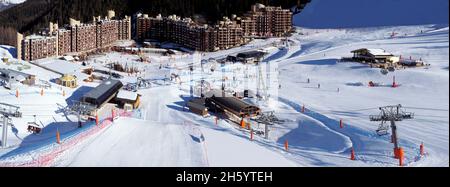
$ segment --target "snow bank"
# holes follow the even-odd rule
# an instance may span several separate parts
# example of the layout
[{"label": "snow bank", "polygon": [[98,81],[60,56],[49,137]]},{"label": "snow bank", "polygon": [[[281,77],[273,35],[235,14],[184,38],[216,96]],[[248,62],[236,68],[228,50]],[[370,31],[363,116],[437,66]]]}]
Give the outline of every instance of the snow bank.
[{"label": "snow bank", "polygon": [[15,56],[16,51],[14,47],[5,45],[0,45],[0,58],[6,58],[4,57],[11,59],[12,59],[14,55]]}]

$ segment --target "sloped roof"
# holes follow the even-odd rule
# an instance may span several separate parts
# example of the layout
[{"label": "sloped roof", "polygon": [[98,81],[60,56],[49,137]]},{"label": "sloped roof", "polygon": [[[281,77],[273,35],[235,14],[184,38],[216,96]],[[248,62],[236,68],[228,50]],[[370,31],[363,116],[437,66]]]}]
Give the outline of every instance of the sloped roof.
[{"label": "sloped roof", "polygon": [[374,55],[379,56],[391,56],[392,54],[388,52],[386,52],[386,50],[378,48],[372,48],[367,50],[369,51],[369,52]]},{"label": "sloped roof", "polygon": [[133,101],[137,100],[138,96],[139,95],[135,92],[132,92],[124,90],[120,90],[117,95],[117,99],[120,99]]}]

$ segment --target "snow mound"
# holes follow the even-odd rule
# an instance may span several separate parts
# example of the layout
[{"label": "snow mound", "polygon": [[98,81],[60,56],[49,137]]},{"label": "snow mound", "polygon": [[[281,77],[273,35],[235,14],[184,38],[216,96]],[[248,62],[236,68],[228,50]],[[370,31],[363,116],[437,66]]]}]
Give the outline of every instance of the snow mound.
[{"label": "snow mound", "polygon": [[4,45],[0,45],[0,58],[6,58],[4,57],[12,59],[15,55],[16,51],[14,47]]},{"label": "snow mound", "polygon": [[342,0],[338,1],[334,0],[312,0],[305,8],[302,12],[294,17],[294,25],[303,27],[314,28],[345,28],[368,27],[388,26],[411,25],[436,24],[448,24],[449,0],[433,0],[429,1],[415,0]]}]

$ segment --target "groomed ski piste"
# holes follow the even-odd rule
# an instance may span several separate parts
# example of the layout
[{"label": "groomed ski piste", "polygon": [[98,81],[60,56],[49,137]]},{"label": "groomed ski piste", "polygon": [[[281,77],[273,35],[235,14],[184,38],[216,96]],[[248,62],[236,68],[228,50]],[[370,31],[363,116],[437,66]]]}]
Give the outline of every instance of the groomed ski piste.
[{"label": "groomed ski piste", "polygon": [[[375,131],[380,123],[369,121],[369,115],[377,115],[381,106],[401,104],[405,110],[415,113],[415,119],[397,122],[400,145],[405,151],[404,165],[414,167],[428,166],[449,167],[449,37],[448,24],[426,24],[407,26],[389,26],[341,28],[307,28],[296,22],[296,33],[289,37],[289,45],[274,47],[273,43],[282,39],[256,40],[243,47],[200,55],[202,59],[221,58],[244,51],[263,49],[269,52],[264,62],[278,71],[271,72],[273,85],[280,85],[276,95],[259,106],[265,111],[274,111],[275,115],[286,122],[272,126],[268,140],[256,134],[251,141],[249,131],[225,119],[216,120],[215,116],[202,117],[188,111],[184,104],[190,97],[190,86],[203,79],[216,88],[220,87],[222,76],[220,64],[215,72],[201,73],[200,64],[195,64],[195,70],[191,76],[187,68],[196,55],[177,53],[172,59],[156,56],[149,56],[153,63],[147,64],[134,64],[145,69],[144,77],[155,80],[150,88],[137,91],[143,96],[140,109],[130,112],[119,111],[114,120],[110,114],[102,114],[99,126],[92,122],[88,122],[78,129],[76,117],[62,112],[66,105],[99,83],[82,83],[78,89],[63,89],[51,81],[60,76],[29,63],[9,65],[23,68],[25,72],[39,75],[39,79],[49,81],[52,87],[40,94],[41,88],[20,87],[20,96],[16,98],[14,90],[0,89],[1,102],[21,106],[23,118],[13,118],[8,134],[8,147],[0,150],[0,166],[167,166],[171,167],[186,166],[234,166],[238,167],[257,166],[279,167],[283,166],[296,167],[301,166],[324,167],[398,167],[398,160],[393,157],[393,147],[389,136],[378,136]],[[351,56],[350,51],[358,48],[382,48],[394,54],[400,54],[407,57],[421,58],[431,66],[398,70],[383,75],[379,69],[356,63],[338,61],[343,57]],[[137,60],[136,56],[112,52],[95,58],[89,62],[97,68],[108,70],[100,64],[105,61],[127,62]],[[253,76],[242,80],[245,64],[226,64],[224,70],[237,72],[238,83],[229,82],[235,89],[241,89],[246,79],[251,84],[257,81]],[[27,122],[36,120],[43,128],[43,132],[37,135],[27,132]],[[168,72],[180,74],[180,82],[163,81]],[[10,46],[0,46],[0,57],[13,57]],[[320,0],[314,1],[303,10],[307,12],[324,5]],[[123,74],[123,83],[134,82],[137,78]],[[367,85],[369,81],[379,82],[388,86],[371,87]],[[425,146],[425,156],[420,156],[419,147],[422,142]],[[61,135],[61,145],[54,141],[57,130]],[[399,86],[395,88],[390,87],[394,75]],[[356,160],[349,160],[352,147],[355,151]],[[209,68],[216,65],[209,62],[203,65]],[[341,119],[345,125],[342,129],[338,124]],[[283,146],[288,141],[288,150]],[[258,101],[248,100],[259,105]],[[381,4],[390,2],[380,0]],[[7,67],[1,63],[0,68]]]}]

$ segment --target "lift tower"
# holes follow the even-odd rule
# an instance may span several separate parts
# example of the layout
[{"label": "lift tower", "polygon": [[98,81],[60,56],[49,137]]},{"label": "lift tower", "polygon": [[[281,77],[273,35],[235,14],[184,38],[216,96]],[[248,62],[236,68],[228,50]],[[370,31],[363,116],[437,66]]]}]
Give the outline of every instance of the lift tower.
[{"label": "lift tower", "polygon": [[399,148],[398,143],[398,139],[397,128],[395,122],[399,121],[403,121],[405,119],[413,119],[415,114],[411,113],[402,111],[402,105],[398,104],[400,105],[387,106],[379,108],[381,112],[379,115],[371,115],[370,118],[371,121],[379,121],[381,122],[378,129],[376,131],[379,136],[382,136],[387,134],[389,129],[389,126],[385,123],[390,122],[390,125],[392,133],[392,141],[394,144],[394,149],[396,150]]},{"label": "lift tower", "polygon": [[12,105],[4,103],[0,103],[0,117],[1,115],[3,120],[2,129],[2,134],[1,145],[2,147],[6,147],[7,145],[7,139],[8,125],[9,125],[11,120],[10,117],[22,117],[22,113],[19,112],[19,107]]}]

